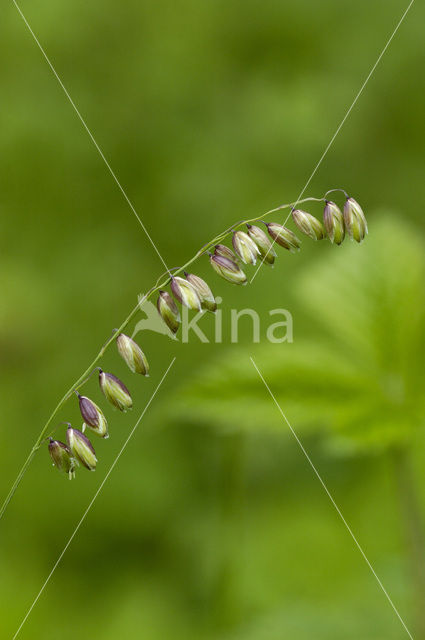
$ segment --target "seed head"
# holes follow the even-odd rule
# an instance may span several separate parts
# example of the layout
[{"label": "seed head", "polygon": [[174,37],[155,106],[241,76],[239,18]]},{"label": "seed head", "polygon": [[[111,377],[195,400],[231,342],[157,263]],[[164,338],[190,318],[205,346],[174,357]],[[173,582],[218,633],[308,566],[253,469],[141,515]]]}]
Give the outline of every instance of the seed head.
[{"label": "seed head", "polygon": [[186,279],[193,287],[201,300],[201,304],[202,308],[210,311],[215,312],[217,308],[217,304],[215,300],[214,296],[208,284],[201,278],[193,274],[189,274],[185,272]]},{"label": "seed head", "polygon": [[321,222],[314,217],[310,214],[304,211],[297,209],[292,209],[292,217],[294,222],[300,231],[312,238],[314,240],[319,240],[325,238],[325,230]]},{"label": "seed head", "polygon": [[277,255],[273,247],[271,242],[268,237],[261,228],[258,227],[258,226],[247,224],[248,234],[250,237],[256,244],[263,262],[271,265],[274,263],[276,255]]},{"label": "seed head", "polygon": [[68,446],[73,456],[86,468],[91,471],[95,470],[97,460],[94,449],[90,441],[82,432],[77,429],[75,429],[70,426],[67,430],[67,440]]},{"label": "seed head", "polygon": [[212,267],[218,274],[228,281],[234,284],[246,284],[247,278],[245,274],[234,261],[227,258],[221,255],[214,255],[210,254],[209,258]]},{"label": "seed head", "polygon": [[71,450],[65,443],[49,438],[48,450],[55,466],[61,471],[67,473],[70,479],[75,478],[75,472],[76,460],[72,456]]},{"label": "seed head", "polygon": [[368,230],[367,222],[362,209],[355,199],[350,197],[346,201],[344,207],[344,220],[345,228],[350,238],[355,240],[359,243],[361,243],[367,234]]},{"label": "seed head", "polygon": [[275,242],[284,248],[292,252],[299,250],[301,245],[301,242],[293,232],[284,226],[280,224],[276,223],[265,223],[267,227],[269,235],[272,237]]},{"label": "seed head", "polygon": [[157,308],[159,313],[161,317],[173,333],[176,333],[181,322],[180,314],[178,308],[170,294],[166,291],[160,290],[159,295],[157,302]]},{"label": "seed head", "polygon": [[325,227],[327,234],[332,243],[339,245],[343,242],[345,235],[344,219],[341,211],[335,203],[331,201],[326,201],[323,216],[324,227]]},{"label": "seed head", "polygon": [[85,396],[78,394],[79,406],[82,417],[84,421],[83,431],[86,426],[102,437],[104,438],[108,438],[108,428],[106,419],[102,411],[92,400]]},{"label": "seed head", "polygon": [[133,373],[138,373],[148,377],[149,374],[149,365],[145,355],[137,343],[130,337],[122,333],[120,333],[117,338],[117,347],[119,353]]},{"label": "seed head", "polygon": [[99,372],[99,384],[102,391],[109,402],[120,410],[124,412],[132,408],[132,399],[130,393],[122,381],[112,374],[106,373],[100,369]]},{"label": "seed head", "polygon": [[193,310],[201,311],[201,301],[199,296],[192,284],[183,278],[176,276],[171,279],[171,289],[174,296],[181,304]]},{"label": "seed head", "polygon": [[260,253],[258,248],[256,244],[250,236],[246,232],[238,230],[234,232],[232,238],[232,242],[234,249],[236,253],[241,259],[243,263],[256,265],[257,258]]},{"label": "seed head", "polygon": [[226,246],[222,244],[219,244],[215,245],[215,255],[220,255],[233,261],[236,263],[238,262],[238,258],[237,257],[231,249]]}]

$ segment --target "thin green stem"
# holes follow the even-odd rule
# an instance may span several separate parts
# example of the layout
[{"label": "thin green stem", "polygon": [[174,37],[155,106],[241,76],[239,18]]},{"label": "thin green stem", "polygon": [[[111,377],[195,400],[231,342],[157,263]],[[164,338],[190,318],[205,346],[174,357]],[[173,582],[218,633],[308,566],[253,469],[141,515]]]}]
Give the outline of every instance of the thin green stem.
[{"label": "thin green stem", "polygon": [[[93,369],[101,359],[108,348],[117,337],[128,325],[135,316],[143,303],[151,297],[154,293],[167,286],[171,279],[168,272],[158,278],[155,285],[144,295],[141,301],[134,307],[118,329],[115,330],[112,335],[103,346],[92,362],[76,382],[75,381],[61,399],[43,427],[15,480],[0,509],[0,519],[2,518],[20,483],[37,451],[40,447],[48,432],[49,428],[59,411],[75,391],[83,386],[91,374]],[[216,244],[223,240],[231,233],[240,226],[258,221],[271,214],[293,206],[296,203],[283,204],[255,218],[238,222],[227,229],[198,250],[196,254],[184,265],[174,270],[174,276],[184,272],[194,262]],[[300,200],[297,204],[312,201],[323,202],[326,198],[319,198],[310,197]],[[162,280],[160,284],[157,283]]]}]

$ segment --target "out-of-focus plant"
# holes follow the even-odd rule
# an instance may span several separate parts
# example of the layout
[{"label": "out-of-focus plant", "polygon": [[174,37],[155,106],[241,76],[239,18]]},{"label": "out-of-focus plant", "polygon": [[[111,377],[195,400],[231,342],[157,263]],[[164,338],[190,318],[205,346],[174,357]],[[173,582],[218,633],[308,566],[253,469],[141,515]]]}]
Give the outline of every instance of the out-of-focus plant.
[{"label": "out-of-focus plant", "polygon": [[[291,285],[305,312],[312,318],[308,338],[297,333],[296,320],[294,344],[266,344],[253,347],[252,352],[261,371],[297,432],[318,434],[331,453],[337,455],[387,455],[391,457],[398,489],[410,559],[414,593],[417,604],[416,622],[418,637],[425,637],[425,537],[421,510],[413,475],[410,454],[419,438],[423,444],[425,417],[425,240],[400,219],[386,216],[374,223],[373,232],[361,252],[355,252],[352,244],[345,245],[337,252],[313,265]],[[287,426],[260,382],[245,347],[243,351],[233,349],[213,365],[209,363],[202,377],[197,371],[196,381],[189,379],[172,405],[173,411],[197,421],[210,422],[222,429],[287,430]]]}]

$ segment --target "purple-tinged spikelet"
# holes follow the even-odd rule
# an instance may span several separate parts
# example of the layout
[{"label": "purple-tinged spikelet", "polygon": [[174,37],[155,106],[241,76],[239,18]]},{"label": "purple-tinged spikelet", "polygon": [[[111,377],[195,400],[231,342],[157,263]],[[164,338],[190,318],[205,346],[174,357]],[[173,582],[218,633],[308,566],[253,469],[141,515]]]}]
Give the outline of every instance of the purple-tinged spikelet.
[{"label": "purple-tinged spikelet", "polygon": [[219,255],[224,257],[237,263],[238,259],[234,252],[229,248],[226,246],[222,244],[219,244],[215,245],[214,250],[215,255]]},{"label": "purple-tinged spikelet", "polygon": [[233,247],[236,253],[245,264],[251,264],[255,265],[260,252],[256,244],[252,239],[246,232],[242,231],[235,231],[232,237],[232,241]]},{"label": "purple-tinged spikelet", "polygon": [[190,309],[201,311],[201,301],[199,296],[192,284],[183,278],[177,276],[171,278],[171,289],[174,296],[180,303]]},{"label": "purple-tinged spikelet", "polygon": [[63,442],[49,438],[48,450],[55,466],[61,471],[67,473],[70,479],[75,478],[75,471],[76,461],[71,452],[70,448]]},{"label": "purple-tinged spikelet", "polygon": [[335,203],[327,200],[324,209],[323,218],[324,226],[328,236],[332,243],[339,245],[343,242],[345,235],[344,219],[341,211]]},{"label": "purple-tinged spikelet", "polygon": [[215,312],[217,308],[217,304],[214,296],[209,286],[203,279],[196,275],[185,272],[186,279],[192,286],[194,288],[200,299],[202,308],[210,311]]},{"label": "purple-tinged spikelet", "polygon": [[281,224],[271,222],[273,223],[265,223],[269,234],[277,244],[290,251],[294,252],[300,249],[301,242],[295,234],[290,230]]},{"label": "purple-tinged spikelet", "polygon": [[130,337],[122,333],[120,333],[117,338],[117,347],[119,353],[130,369],[134,373],[138,373],[145,376],[149,376],[149,365],[146,357],[139,345]]},{"label": "purple-tinged spikelet", "polygon": [[157,308],[160,315],[163,320],[172,332],[176,333],[181,323],[181,319],[180,314],[178,308],[170,294],[166,291],[160,290],[157,302]]},{"label": "purple-tinged spikelet", "polygon": [[350,238],[355,240],[360,244],[368,233],[368,228],[365,216],[361,207],[354,198],[348,197],[344,206],[344,220],[345,228]]},{"label": "purple-tinged spikelet", "polygon": [[129,391],[122,381],[118,379],[114,374],[106,373],[103,370],[99,369],[99,384],[102,391],[109,402],[119,410],[124,412],[132,408],[132,399]]},{"label": "purple-tinged spikelet", "polygon": [[67,430],[67,440],[68,446],[74,457],[86,468],[91,471],[95,470],[97,462],[95,451],[89,439],[80,431],[69,426]]},{"label": "purple-tinged spikelet", "polygon": [[84,421],[83,432],[86,425],[97,434],[104,438],[108,438],[108,427],[106,419],[102,411],[92,400],[85,396],[78,394],[79,408]]},{"label": "purple-tinged spikelet", "polygon": [[246,274],[243,272],[235,262],[221,255],[212,255],[211,253],[209,257],[212,268],[222,277],[233,284],[245,284],[247,280]]},{"label": "purple-tinged spikelet", "polygon": [[248,234],[251,238],[256,244],[258,248],[262,261],[267,264],[273,265],[276,255],[277,255],[274,249],[270,240],[263,230],[257,226],[253,225],[247,224]]},{"label": "purple-tinged spikelet", "polygon": [[314,240],[322,240],[325,236],[325,230],[321,222],[316,218],[309,213],[298,209],[292,209],[292,215],[293,221],[300,231],[307,235]]}]

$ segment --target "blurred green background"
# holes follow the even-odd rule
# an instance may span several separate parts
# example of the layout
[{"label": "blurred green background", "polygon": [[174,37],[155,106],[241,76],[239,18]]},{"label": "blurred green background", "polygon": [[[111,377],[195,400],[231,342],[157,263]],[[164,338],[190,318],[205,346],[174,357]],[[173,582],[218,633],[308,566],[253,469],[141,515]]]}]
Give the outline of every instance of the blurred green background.
[{"label": "blurred green background", "polygon": [[[134,412],[122,416],[106,408],[95,380],[88,382],[87,393],[103,406],[110,422],[111,439],[95,443],[99,461],[96,474],[80,470],[72,484],[52,467],[46,451],[40,450],[0,525],[0,617],[3,639],[12,636],[172,357],[177,362],[19,636],[32,639],[81,638],[273,640],[283,638],[389,640],[407,636],[251,364],[253,356],[416,640],[425,639],[424,434],[425,281],[423,28],[425,9],[418,1],[412,9],[305,194],[319,197],[330,187],[345,187],[365,207],[371,233],[363,245],[304,242],[297,256],[281,250],[274,270],[263,268],[251,286],[237,288],[218,280],[204,259],[195,268],[223,299],[223,344],[177,343],[151,332],[137,335],[152,365],[149,380],[132,377],[112,349],[102,365],[124,379],[134,396]],[[60,3],[24,0],[21,7],[169,265],[183,264],[201,245],[238,219],[251,217],[296,198],[408,3],[395,0],[264,2],[185,1]],[[0,180],[1,305],[0,310],[2,497],[6,492],[52,408],[163,268],[11,2],[3,5],[1,25]],[[270,308],[288,308],[294,319],[294,343],[271,345],[265,340]],[[261,318],[261,343],[253,344],[249,319],[242,319],[239,344],[230,343],[229,309],[256,308]],[[79,424],[76,402],[72,399],[57,418]],[[212,337],[214,318],[205,316],[200,326]],[[320,217],[320,205],[309,209]]]}]

